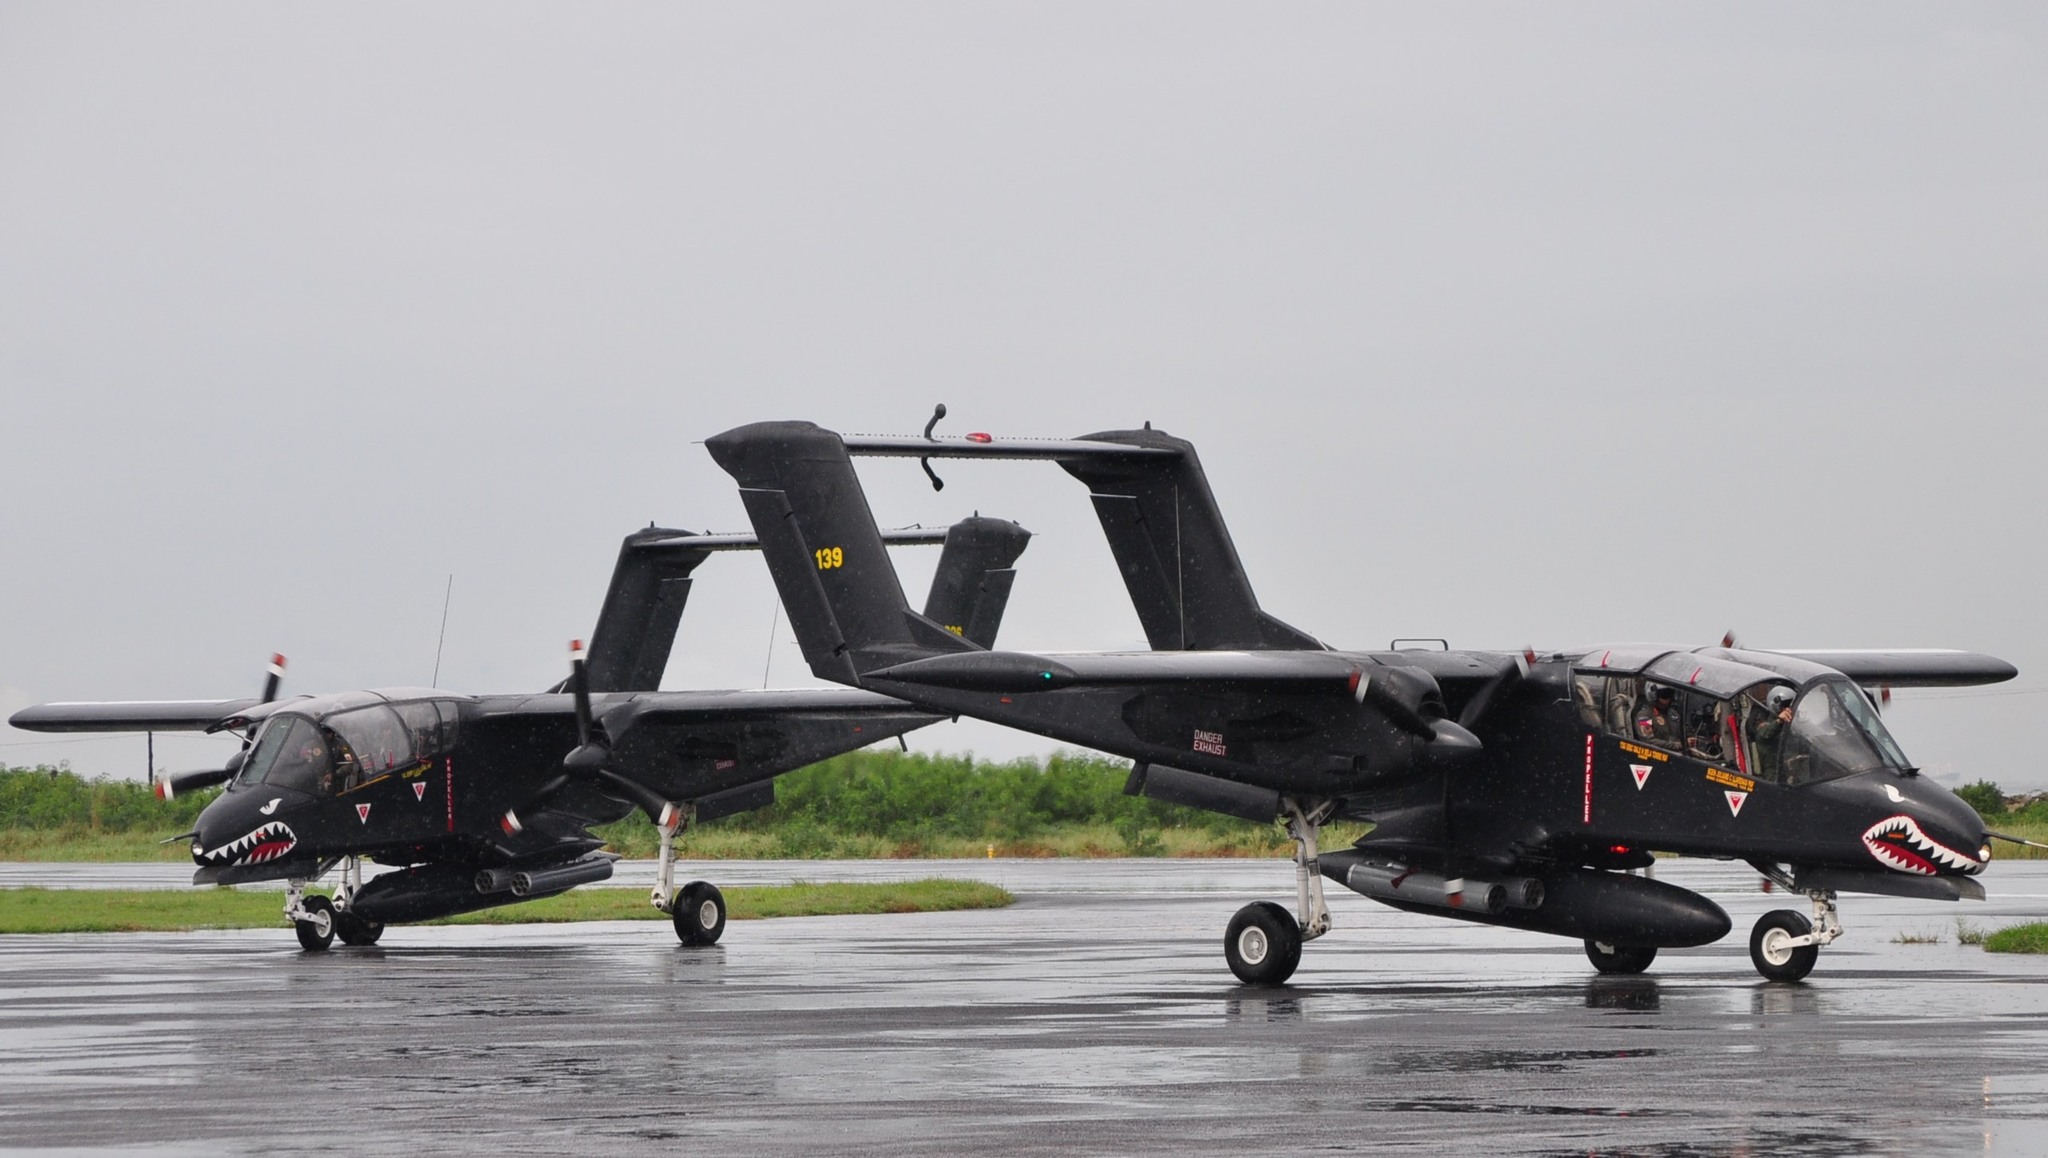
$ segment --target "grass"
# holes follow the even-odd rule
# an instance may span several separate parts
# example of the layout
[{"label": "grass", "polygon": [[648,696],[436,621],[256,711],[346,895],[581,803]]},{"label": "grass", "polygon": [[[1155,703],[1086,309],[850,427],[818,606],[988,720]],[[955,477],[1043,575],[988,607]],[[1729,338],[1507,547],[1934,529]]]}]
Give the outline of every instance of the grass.
[{"label": "grass", "polygon": [[179,830],[94,831],[83,827],[68,826],[54,829],[16,828],[0,829],[0,861],[71,862],[154,862],[191,863],[190,841],[182,839],[163,845],[163,838]]},{"label": "grass", "polygon": [[1944,941],[1942,934],[1937,931],[1909,931],[1901,930],[1891,939],[1893,943],[1905,945],[1923,945],[1940,944]]},{"label": "grass", "polygon": [[1957,918],[1957,944],[1965,946],[1983,946],[1988,934],[1984,928],[1962,918]]},{"label": "grass", "polygon": [[2035,922],[2006,928],[1984,935],[1982,945],[1987,952],[2048,954],[2048,922]]},{"label": "grass", "polygon": [[[0,890],[0,933],[134,932],[284,927],[281,893],[223,888],[189,890],[76,890],[21,888]],[[904,913],[1004,907],[1015,899],[1007,891],[981,882],[927,879],[900,883],[856,883],[742,887],[724,890],[730,921],[782,917]],[[646,892],[637,889],[601,888],[583,890],[427,923],[432,924],[504,924],[634,919],[668,920],[649,904]]]},{"label": "grass", "polygon": [[[2037,819],[2031,811],[2025,816],[2010,815],[1987,820],[1987,827],[2008,835],[2048,843],[2048,820]],[[2019,860],[2048,859],[2048,849],[2017,845],[1995,839],[1990,842],[1994,850],[1994,865],[1998,859]]]},{"label": "grass", "polygon": [[[1268,857],[1289,855],[1292,847],[1279,824],[1259,824],[1122,794],[1128,767],[1123,761],[1073,753],[1004,763],[870,748],[791,772],[777,780],[775,805],[693,828],[680,839],[680,855],[688,859],[847,859],[999,857]],[[83,779],[61,767],[0,770],[0,861],[188,861],[185,842],[158,843],[171,834],[191,829],[198,810],[218,793],[211,790],[160,803],[139,783]],[[651,858],[658,844],[651,825],[637,816],[596,830],[616,853]],[[1326,831],[1324,844],[1341,848],[1366,830],[1353,824]]]}]

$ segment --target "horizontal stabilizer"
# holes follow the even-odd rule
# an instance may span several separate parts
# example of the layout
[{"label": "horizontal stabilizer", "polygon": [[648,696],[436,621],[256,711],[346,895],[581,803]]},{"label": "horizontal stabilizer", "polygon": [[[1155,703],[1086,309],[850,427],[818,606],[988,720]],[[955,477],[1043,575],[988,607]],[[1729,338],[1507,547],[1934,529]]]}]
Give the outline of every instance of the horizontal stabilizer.
[{"label": "horizontal stabilizer", "polygon": [[1077,460],[1090,458],[1141,459],[1177,459],[1181,453],[1177,448],[1160,446],[1134,446],[1121,443],[1083,439],[1069,440],[1042,438],[998,438],[982,436],[922,438],[910,436],[841,435],[848,453],[855,456],[931,458],[981,458],[1019,460]]},{"label": "horizontal stabilizer", "polygon": [[[714,552],[759,549],[759,539],[752,533],[709,534],[650,527],[625,537],[587,654],[587,677],[593,692],[638,691],[658,688],[671,656],[674,640],[693,581],[692,572]],[[937,545],[946,542],[948,529],[912,527],[879,532],[884,543],[891,545]]]}]

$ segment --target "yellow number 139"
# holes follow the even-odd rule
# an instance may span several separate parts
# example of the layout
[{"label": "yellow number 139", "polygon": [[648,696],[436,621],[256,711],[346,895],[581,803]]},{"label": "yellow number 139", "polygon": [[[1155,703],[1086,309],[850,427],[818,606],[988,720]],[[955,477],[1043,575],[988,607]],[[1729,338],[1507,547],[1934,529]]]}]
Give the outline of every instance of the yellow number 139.
[{"label": "yellow number 139", "polygon": [[840,546],[817,549],[814,554],[818,568],[822,570],[843,567],[843,550]]}]

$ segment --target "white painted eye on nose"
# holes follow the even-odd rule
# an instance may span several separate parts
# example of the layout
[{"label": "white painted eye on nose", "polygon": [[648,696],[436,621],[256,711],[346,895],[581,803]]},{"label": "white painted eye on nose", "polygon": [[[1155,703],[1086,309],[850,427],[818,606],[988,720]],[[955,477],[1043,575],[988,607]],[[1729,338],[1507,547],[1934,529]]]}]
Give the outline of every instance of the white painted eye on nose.
[{"label": "white painted eye on nose", "polygon": [[1895,786],[1887,784],[1883,787],[1891,802],[1896,803],[1904,803],[1904,799],[1902,795]]}]

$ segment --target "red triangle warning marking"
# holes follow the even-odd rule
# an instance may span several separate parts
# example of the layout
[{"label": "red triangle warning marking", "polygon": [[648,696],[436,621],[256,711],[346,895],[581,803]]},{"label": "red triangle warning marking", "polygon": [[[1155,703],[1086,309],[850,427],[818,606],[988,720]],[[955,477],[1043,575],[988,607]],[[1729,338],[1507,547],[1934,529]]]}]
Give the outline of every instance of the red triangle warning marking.
[{"label": "red triangle warning marking", "polygon": [[1731,811],[1731,816],[1738,816],[1749,794],[1745,792],[1729,790],[1723,790]]},{"label": "red triangle warning marking", "polygon": [[1636,786],[1640,790],[1644,787],[1653,769],[1651,765],[1631,764],[1630,767]]},{"label": "red triangle warning marking", "polygon": [[361,822],[366,823],[372,806],[366,802],[355,806]]},{"label": "red triangle warning marking", "polygon": [[424,793],[426,789],[426,784],[422,781],[420,782],[415,782],[412,786],[415,792],[416,800],[423,800]]}]

